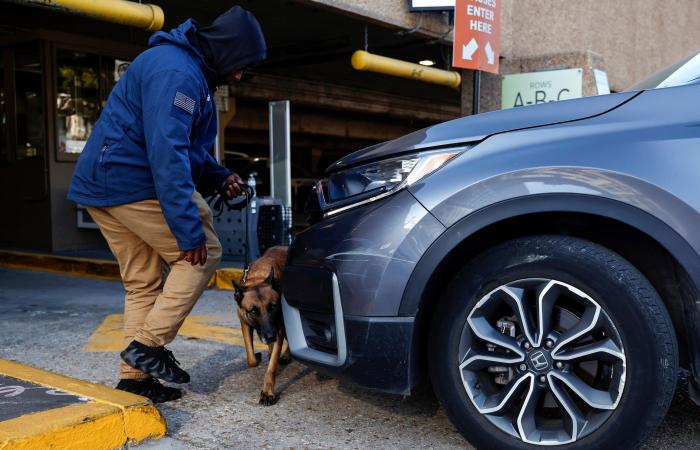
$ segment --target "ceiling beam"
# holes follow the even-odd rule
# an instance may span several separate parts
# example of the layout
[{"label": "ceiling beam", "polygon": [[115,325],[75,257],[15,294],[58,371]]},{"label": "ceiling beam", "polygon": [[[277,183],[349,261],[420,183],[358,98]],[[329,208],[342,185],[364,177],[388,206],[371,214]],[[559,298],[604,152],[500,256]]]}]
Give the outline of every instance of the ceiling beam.
[{"label": "ceiling beam", "polygon": [[268,101],[286,99],[292,101],[292,108],[296,104],[336,110],[375,114],[406,119],[412,119],[429,122],[440,122],[460,117],[460,107],[458,103],[453,104],[386,93],[363,88],[344,86],[318,81],[310,81],[281,76],[262,74],[256,74],[251,80],[229,85],[231,95],[241,99],[251,99]]},{"label": "ceiling beam", "polygon": [[373,0],[296,0],[302,3],[318,6],[364,20],[386,26],[408,30],[417,35],[438,39],[446,43],[452,43],[452,28],[449,24],[449,15],[433,12],[416,13],[408,11],[408,0],[384,0],[380,2]]},{"label": "ceiling beam", "polygon": [[[311,135],[364,140],[379,142],[394,139],[410,132],[415,131],[416,127],[409,124],[402,124],[390,121],[373,120],[368,118],[346,115],[335,115],[325,114],[321,111],[302,110],[293,111],[290,118],[291,134]],[[269,119],[266,109],[243,104],[239,102],[237,108],[237,117],[228,125],[227,130],[251,130],[264,131],[269,129]]]}]

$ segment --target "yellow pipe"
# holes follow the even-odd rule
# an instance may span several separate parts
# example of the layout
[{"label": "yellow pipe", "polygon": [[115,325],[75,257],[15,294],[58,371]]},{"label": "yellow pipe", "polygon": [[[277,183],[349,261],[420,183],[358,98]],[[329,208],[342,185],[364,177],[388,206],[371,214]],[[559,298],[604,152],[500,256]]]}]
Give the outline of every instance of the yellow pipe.
[{"label": "yellow pipe", "polygon": [[103,20],[143,29],[147,31],[156,31],[162,28],[164,21],[164,12],[159,6],[150,4],[142,4],[130,1],[120,0],[10,0],[16,3],[28,4],[38,6],[43,6],[84,15]]},{"label": "yellow pipe", "polygon": [[351,63],[354,69],[358,70],[369,71],[427,82],[456,88],[461,85],[461,77],[459,72],[443,70],[373,54],[361,50],[354,52],[351,59]]}]

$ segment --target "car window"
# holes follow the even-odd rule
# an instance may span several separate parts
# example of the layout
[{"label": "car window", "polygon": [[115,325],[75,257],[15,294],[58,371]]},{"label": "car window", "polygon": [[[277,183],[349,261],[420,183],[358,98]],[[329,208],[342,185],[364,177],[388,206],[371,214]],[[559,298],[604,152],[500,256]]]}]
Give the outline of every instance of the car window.
[{"label": "car window", "polygon": [[690,84],[700,83],[700,53],[696,53],[658,72],[646,79],[638,83],[629,89],[631,91],[672,87]]}]

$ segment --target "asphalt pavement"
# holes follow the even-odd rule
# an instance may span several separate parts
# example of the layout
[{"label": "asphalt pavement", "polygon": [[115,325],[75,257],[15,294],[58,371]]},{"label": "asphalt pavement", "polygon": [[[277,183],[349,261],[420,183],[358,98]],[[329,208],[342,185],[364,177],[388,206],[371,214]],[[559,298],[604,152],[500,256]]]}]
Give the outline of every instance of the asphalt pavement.
[{"label": "asphalt pavement", "polygon": [[[284,367],[278,378],[279,403],[269,408],[257,405],[266,361],[254,370],[247,367],[231,291],[207,290],[199,301],[184,331],[169,347],[192,377],[182,400],[158,406],[168,423],[169,437],[162,441],[138,445],[138,449],[283,448],[370,448],[393,449],[416,448],[452,449],[469,447],[446,418],[429,389],[421,388],[411,397],[388,395],[364,390],[336,380],[319,377],[316,373],[296,362]],[[118,330],[124,292],[119,282],[38,272],[0,268],[0,358],[16,360],[40,368],[110,386],[117,384]],[[681,373],[679,388],[668,416],[645,448],[655,449],[700,448],[700,408],[688,398],[686,380]]]}]

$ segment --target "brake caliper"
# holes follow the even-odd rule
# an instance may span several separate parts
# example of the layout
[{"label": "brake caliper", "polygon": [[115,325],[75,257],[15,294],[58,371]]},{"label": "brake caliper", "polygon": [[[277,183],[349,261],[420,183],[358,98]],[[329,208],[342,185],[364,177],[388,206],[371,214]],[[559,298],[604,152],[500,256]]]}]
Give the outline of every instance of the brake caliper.
[{"label": "brake caliper", "polygon": [[[495,374],[494,379],[494,383],[500,385],[505,385],[509,383],[513,376],[513,368],[502,366],[489,366],[487,372]],[[497,327],[500,333],[510,337],[515,338],[516,333],[515,322],[505,319],[501,319],[497,321]],[[488,343],[486,348],[490,351],[495,351],[496,345]],[[510,353],[510,350],[506,349],[506,353]]]}]

